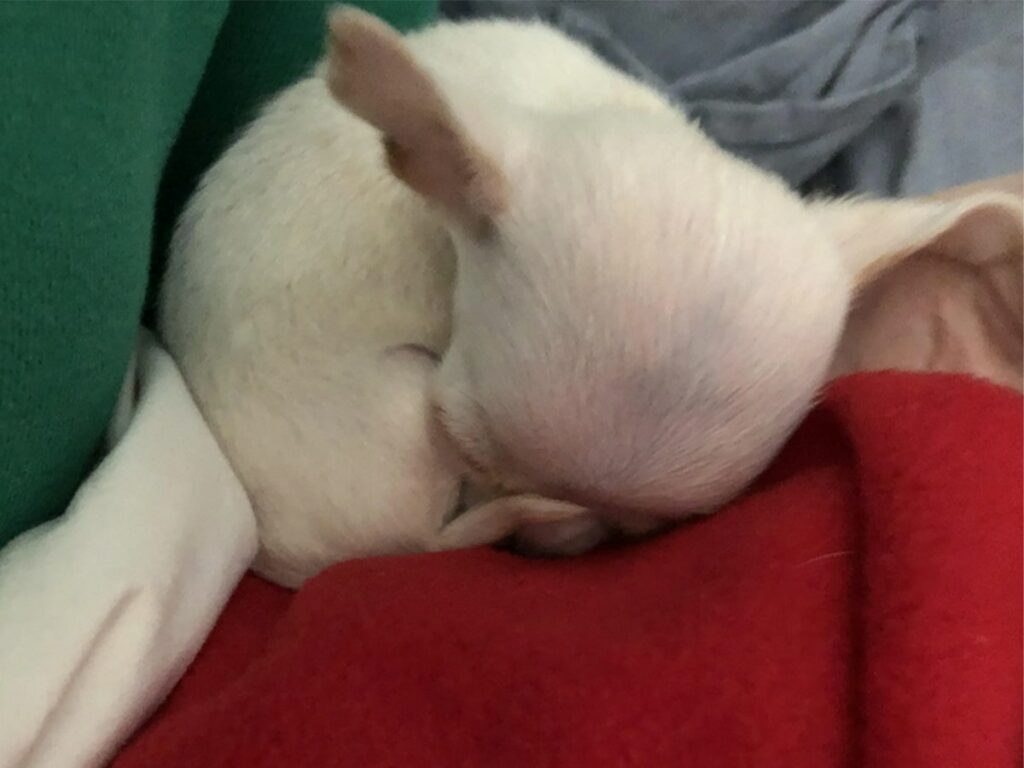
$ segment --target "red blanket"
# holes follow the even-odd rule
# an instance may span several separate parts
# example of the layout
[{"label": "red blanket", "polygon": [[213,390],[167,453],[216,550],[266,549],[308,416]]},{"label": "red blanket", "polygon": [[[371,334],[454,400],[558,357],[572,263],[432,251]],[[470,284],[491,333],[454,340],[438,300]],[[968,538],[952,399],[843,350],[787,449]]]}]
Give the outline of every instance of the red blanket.
[{"label": "red blanket", "polygon": [[116,768],[364,766],[868,766],[1020,766],[1022,743],[1022,400],[1008,390],[953,377],[882,374],[855,377],[836,384],[755,490],[720,514],[643,544],[564,561],[532,561],[489,550],[346,563],[319,576],[294,596],[251,577],[244,580],[203,650],[168,702],[117,759]]}]

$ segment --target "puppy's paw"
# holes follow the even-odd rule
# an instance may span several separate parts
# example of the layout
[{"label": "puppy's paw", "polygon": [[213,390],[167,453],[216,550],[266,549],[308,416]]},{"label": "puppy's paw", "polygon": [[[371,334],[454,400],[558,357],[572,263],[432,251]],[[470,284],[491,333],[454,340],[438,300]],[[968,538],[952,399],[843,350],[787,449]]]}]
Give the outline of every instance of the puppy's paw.
[{"label": "puppy's paw", "polygon": [[558,521],[525,523],[515,533],[511,547],[521,554],[537,556],[569,556],[581,554],[594,548],[607,538],[609,531],[605,524],[592,515],[585,514],[572,518]]}]

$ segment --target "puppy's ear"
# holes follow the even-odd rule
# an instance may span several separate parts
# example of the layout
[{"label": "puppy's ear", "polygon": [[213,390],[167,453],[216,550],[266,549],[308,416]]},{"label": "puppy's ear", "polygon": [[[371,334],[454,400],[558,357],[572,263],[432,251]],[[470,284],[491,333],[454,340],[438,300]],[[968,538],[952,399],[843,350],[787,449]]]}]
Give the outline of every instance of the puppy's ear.
[{"label": "puppy's ear", "polygon": [[1000,191],[979,191],[967,195],[903,200],[827,200],[811,202],[810,208],[832,235],[858,290],[868,287],[883,273],[915,255],[926,254],[974,265],[982,265],[1022,250],[1022,208],[1020,198]]},{"label": "puppy's ear", "polygon": [[473,232],[487,232],[493,219],[505,206],[505,180],[495,164],[470,138],[429,74],[417,64],[398,33],[375,17],[351,7],[333,11],[329,18],[327,84],[336,101],[382,132],[388,164],[395,176],[423,196],[443,206],[452,217]]},{"label": "puppy's ear", "polygon": [[969,373],[1018,389],[1024,388],[1022,282],[1024,264],[1022,178],[1018,175],[951,190],[931,198],[899,201],[819,202],[811,206],[833,234],[858,290],[831,370],[834,376],[857,371],[889,369]]}]

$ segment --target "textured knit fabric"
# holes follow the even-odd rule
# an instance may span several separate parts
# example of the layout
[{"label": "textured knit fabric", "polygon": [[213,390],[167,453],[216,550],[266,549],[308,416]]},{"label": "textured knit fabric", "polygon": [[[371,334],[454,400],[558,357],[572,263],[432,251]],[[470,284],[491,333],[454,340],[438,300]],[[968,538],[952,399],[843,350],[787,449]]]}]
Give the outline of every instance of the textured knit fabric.
[{"label": "textured knit fabric", "polygon": [[193,93],[226,10],[227,3],[1,3],[0,12],[0,94],[4,110],[0,123],[0,520],[0,547],[21,530],[61,512],[89,467],[109,418],[137,335],[138,315],[145,291],[154,200],[161,167]]},{"label": "textured knit fabric", "polygon": [[[147,287],[151,250],[161,250],[177,211],[201,171],[252,113],[257,103],[296,76],[321,54],[326,2],[236,2],[201,0],[193,2],[0,3],[0,170],[0,547],[20,532],[61,512],[94,460],[130,356]],[[403,29],[428,19],[436,9],[433,0],[360,3]],[[161,186],[162,170],[173,145],[172,162]]]},{"label": "textured knit fabric", "polygon": [[202,651],[167,705],[114,762],[116,768],[335,766],[510,766],[644,766],[829,768],[855,765],[867,768],[1006,767],[1019,764],[1022,746],[1021,673],[1022,399],[1014,392],[965,378],[869,373],[838,382],[755,489],[723,512],[648,543],[567,560],[533,561],[490,550],[350,562],[328,570],[293,595],[251,577],[243,581]]}]

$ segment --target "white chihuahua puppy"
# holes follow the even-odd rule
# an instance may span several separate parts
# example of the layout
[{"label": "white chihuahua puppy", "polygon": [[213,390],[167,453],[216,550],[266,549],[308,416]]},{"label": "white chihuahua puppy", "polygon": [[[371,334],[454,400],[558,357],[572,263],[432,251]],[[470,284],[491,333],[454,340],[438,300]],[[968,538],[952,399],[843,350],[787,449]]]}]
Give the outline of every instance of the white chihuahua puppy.
[{"label": "white chihuahua puppy", "polygon": [[[178,224],[161,301],[161,331],[257,509],[262,545],[257,571],[293,587],[331,563],[355,557],[479,545],[516,534],[527,547],[550,553],[582,552],[615,530],[636,535],[717,507],[741,491],[768,463],[809,408],[829,369],[855,279],[878,261],[900,257],[958,227],[968,211],[1002,202],[896,204],[880,221],[876,203],[804,203],[777,179],[723,152],[656,93],[604,64],[586,49],[542,24],[500,21],[443,23],[404,38],[364,12],[344,8],[330,16],[327,61],[276,98],[207,174]],[[486,500],[454,516],[461,480],[467,472]],[[865,229],[874,232],[869,248],[852,246]]]}]

